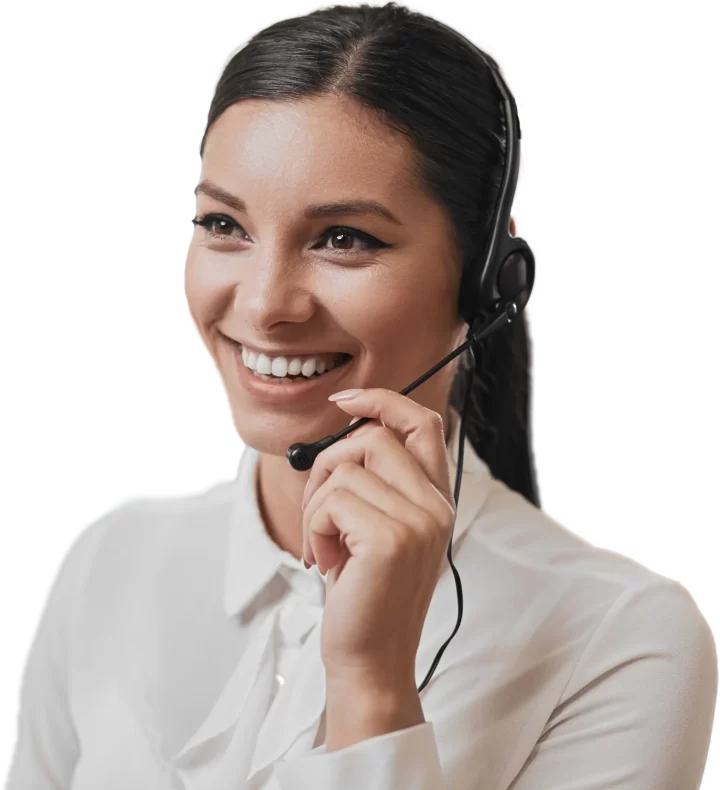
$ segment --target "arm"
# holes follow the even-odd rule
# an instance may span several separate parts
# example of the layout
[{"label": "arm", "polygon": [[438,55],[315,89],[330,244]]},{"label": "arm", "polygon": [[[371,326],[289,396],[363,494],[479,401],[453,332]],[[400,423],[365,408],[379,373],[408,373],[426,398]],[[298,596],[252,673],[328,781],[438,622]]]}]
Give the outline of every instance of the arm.
[{"label": "arm", "polygon": [[326,716],[327,720],[326,751],[330,753],[352,746],[370,738],[402,730],[425,722],[424,714],[413,676],[408,673],[406,677],[394,682],[390,678],[386,683],[374,678],[348,678],[340,680],[328,679],[326,694]]},{"label": "arm", "polygon": [[717,655],[711,630],[685,587],[670,580],[627,592],[621,606],[614,606],[590,641],[559,703],[511,790],[535,790],[546,787],[555,790],[590,790],[610,788],[621,790],[697,790],[700,786],[710,742],[718,683]]},{"label": "arm", "polygon": [[483,743],[483,728],[477,724],[487,719],[461,666],[446,670],[427,690],[426,709],[434,711],[431,721],[370,737],[333,753],[322,747],[303,757],[275,764],[275,778],[281,790],[366,790],[531,790],[698,790],[708,750],[717,690],[717,656],[711,630],[684,587],[668,580],[625,592],[611,608],[583,651],[563,693],[534,746],[530,744],[518,763],[522,769],[506,775],[501,784],[490,787],[484,767],[493,756]]},{"label": "arm", "polygon": [[75,765],[79,755],[79,746],[70,711],[68,682],[70,667],[72,625],[77,597],[102,525],[97,521],[82,532],[65,556],[49,592],[29,653],[22,678],[19,714],[17,720],[17,739],[5,790],[65,790],[70,787]]}]

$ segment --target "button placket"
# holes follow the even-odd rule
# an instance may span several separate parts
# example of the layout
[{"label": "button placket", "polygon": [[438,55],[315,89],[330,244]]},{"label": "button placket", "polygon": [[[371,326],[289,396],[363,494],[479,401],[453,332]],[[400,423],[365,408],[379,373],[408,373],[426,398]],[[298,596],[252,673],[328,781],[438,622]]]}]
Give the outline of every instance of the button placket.
[{"label": "button placket", "polygon": [[281,571],[290,589],[289,595],[280,605],[278,620],[278,632],[279,648],[277,662],[275,669],[275,694],[285,685],[288,675],[309,635],[322,617],[324,606],[324,584],[321,579],[308,575],[304,570],[283,565]]}]

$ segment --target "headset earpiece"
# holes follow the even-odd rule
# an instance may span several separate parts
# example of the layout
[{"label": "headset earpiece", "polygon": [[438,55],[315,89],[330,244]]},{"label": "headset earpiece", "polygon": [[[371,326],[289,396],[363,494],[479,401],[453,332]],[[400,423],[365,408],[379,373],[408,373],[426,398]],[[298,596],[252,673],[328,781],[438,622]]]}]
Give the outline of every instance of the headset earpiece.
[{"label": "headset earpiece", "polygon": [[530,248],[526,243],[519,239],[522,243],[521,247],[507,255],[500,266],[497,278],[497,288],[500,298],[504,302],[512,301],[517,305],[518,313],[522,311],[529,299],[534,282],[534,257]]},{"label": "headset earpiece", "polygon": [[499,253],[505,257],[498,270],[497,289],[501,303],[514,302],[519,313],[529,305],[534,293],[537,284],[535,270],[535,254],[527,240],[523,237],[520,226],[520,221],[517,214],[513,213],[510,217],[509,228],[509,238],[505,245],[501,243]]}]

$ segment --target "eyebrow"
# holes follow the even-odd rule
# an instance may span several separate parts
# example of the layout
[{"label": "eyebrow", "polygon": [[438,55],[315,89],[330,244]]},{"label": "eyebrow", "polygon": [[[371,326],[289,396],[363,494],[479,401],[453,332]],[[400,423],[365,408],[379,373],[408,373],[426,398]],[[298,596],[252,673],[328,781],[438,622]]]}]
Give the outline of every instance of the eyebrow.
[{"label": "eyebrow", "polygon": [[[388,209],[380,203],[370,200],[353,200],[351,201],[337,201],[326,204],[308,206],[305,210],[304,215],[307,219],[312,219],[331,215],[344,214],[374,214],[400,226],[404,224]],[[217,200],[242,213],[247,213],[247,207],[244,200],[228,192],[216,184],[208,180],[202,180],[193,191],[196,196],[200,193]]]}]

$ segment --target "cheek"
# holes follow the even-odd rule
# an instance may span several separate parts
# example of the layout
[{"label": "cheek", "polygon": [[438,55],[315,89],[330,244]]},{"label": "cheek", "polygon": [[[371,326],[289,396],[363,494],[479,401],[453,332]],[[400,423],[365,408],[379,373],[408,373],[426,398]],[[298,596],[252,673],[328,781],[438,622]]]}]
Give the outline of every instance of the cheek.
[{"label": "cheek", "polygon": [[189,310],[191,314],[196,321],[203,321],[203,314],[207,312],[207,305],[209,301],[206,296],[200,285],[192,276],[188,276],[188,273],[186,269],[185,286],[185,294]]},{"label": "cheek", "polygon": [[188,251],[185,265],[184,278],[184,287],[186,297],[190,311],[194,316],[197,312],[197,306],[202,297],[203,288],[200,261],[200,257],[195,247],[191,245]]},{"label": "cheek", "polygon": [[189,309],[194,319],[198,325],[206,325],[222,314],[224,306],[228,299],[233,297],[229,278],[223,276],[221,266],[214,265],[208,259],[207,251],[191,246],[186,259],[184,282],[185,293]]},{"label": "cheek", "polygon": [[383,282],[378,282],[369,297],[364,300],[367,305],[371,305],[379,323],[385,327],[400,324],[413,324],[417,328],[426,327],[429,332],[433,333],[455,321],[456,305],[456,294],[452,284],[432,270],[425,268],[407,277],[388,278]]},{"label": "cheek", "polygon": [[402,277],[381,276],[382,272],[356,288],[352,293],[345,292],[342,305],[336,303],[334,312],[338,321],[343,324],[345,330],[359,340],[369,354],[379,363],[382,358],[394,359],[396,364],[400,351],[409,364],[417,364],[417,358],[424,360],[427,355],[444,355],[457,330],[458,318],[454,295],[449,284],[438,277]]},{"label": "cheek", "polygon": [[202,341],[222,374],[221,360],[223,352],[223,344],[217,330],[217,324],[225,312],[228,299],[232,299],[232,288],[208,274],[212,267],[200,266],[201,260],[188,258],[185,270],[185,294],[191,318]]},{"label": "cheek", "polygon": [[398,321],[398,290],[389,277],[383,277],[381,272],[376,273],[366,269],[362,276],[340,278],[330,287],[323,285],[323,302],[332,313],[333,321],[342,327],[343,331],[358,341],[369,352],[374,353],[378,344],[388,337],[388,332]]}]

